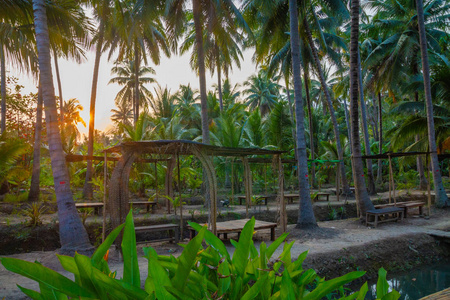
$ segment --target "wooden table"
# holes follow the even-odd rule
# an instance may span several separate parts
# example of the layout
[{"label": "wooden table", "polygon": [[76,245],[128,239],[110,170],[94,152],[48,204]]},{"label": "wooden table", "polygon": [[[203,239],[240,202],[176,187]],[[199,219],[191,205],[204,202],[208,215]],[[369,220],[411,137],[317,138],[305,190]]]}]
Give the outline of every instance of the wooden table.
[{"label": "wooden table", "polygon": [[[293,193],[286,193],[285,195],[284,193],[284,198],[288,200],[288,203],[293,203],[294,198],[299,198],[299,194]],[[314,202],[319,200],[319,196],[326,196],[326,200],[329,201],[329,199],[330,193],[320,192],[315,195],[312,200],[314,201]]]},{"label": "wooden table", "polygon": [[[264,199],[265,204],[267,207],[268,199],[269,198],[273,196],[271,195],[256,195],[255,197],[257,198]],[[242,205],[242,202],[246,200],[246,196],[237,196],[237,198],[239,201],[239,205]]]},{"label": "wooden table", "polygon": [[325,196],[326,197],[326,201],[330,201],[329,200],[330,193],[320,192],[316,194],[315,195],[313,199],[314,203],[315,201],[319,201],[319,197],[321,196]]},{"label": "wooden table", "polygon": [[[386,208],[376,209],[367,211],[366,214],[366,226],[369,225],[373,225],[375,228],[380,223],[388,222],[393,221],[403,220],[404,211],[402,208],[394,207],[388,207]],[[369,221],[369,217],[374,217],[374,221]],[[383,217],[383,219],[379,218]]]},{"label": "wooden table", "polygon": [[294,198],[299,198],[299,194],[293,193],[285,193],[284,196],[285,199],[287,199],[288,203],[293,203]]},{"label": "wooden table", "polygon": [[418,207],[419,209],[419,215],[423,215],[423,206],[427,205],[422,201],[405,201],[403,202],[391,203],[387,204],[383,204],[375,205],[375,208],[379,208],[394,207],[403,208],[404,210],[404,217],[406,218],[408,214],[408,208],[413,208]]},{"label": "wooden table", "polygon": [[150,206],[152,209],[152,213],[154,213],[154,208],[157,204],[157,202],[155,201],[133,201],[128,203],[130,203],[130,206],[146,206],[146,211],[149,212]]},{"label": "wooden table", "polygon": [[103,208],[104,204],[101,202],[93,202],[91,203],[75,203],[75,205],[77,209],[90,208],[94,208],[94,213],[98,215],[99,214],[101,209]]},{"label": "wooden table", "polygon": [[143,226],[135,227],[135,231],[136,233],[141,232],[153,232],[168,231],[170,237],[167,239],[161,239],[149,241],[145,241],[139,242],[138,243],[158,242],[167,240],[170,241],[175,241],[175,243],[178,243],[179,239],[179,225],[175,224],[157,224],[159,225],[155,225]]},{"label": "wooden table", "polygon": [[[220,234],[223,234],[225,240],[228,238],[228,233],[238,233],[238,238],[245,224],[251,219],[241,219],[239,220],[234,220],[222,222],[217,222],[216,225],[217,231],[217,235],[220,239]],[[274,241],[275,239],[275,228],[277,227],[277,223],[266,222],[266,221],[255,220],[254,230],[269,229],[271,230],[271,240]],[[190,238],[192,239],[196,234],[196,230],[189,226],[187,227],[190,231]]]}]

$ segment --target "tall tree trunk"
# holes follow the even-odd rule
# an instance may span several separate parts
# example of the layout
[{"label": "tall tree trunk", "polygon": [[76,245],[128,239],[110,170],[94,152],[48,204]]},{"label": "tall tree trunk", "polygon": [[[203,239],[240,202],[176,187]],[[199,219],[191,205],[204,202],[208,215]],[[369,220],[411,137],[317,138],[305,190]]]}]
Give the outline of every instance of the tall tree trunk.
[{"label": "tall tree trunk", "polygon": [[[292,101],[289,86],[289,75],[286,75],[285,78],[285,85],[288,102],[290,115],[293,126],[295,124],[295,119],[294,114]],[[291,133],[293,138],[294,148],[294,154],[296,161],[298,158],[298,156],[296,144],[297,139],[295,129],[296,128],[292,127]]]},{"label": "tall tree trunk", "polygon": [[31,181],[30,188],[28,196],[28,202],[35,202],[39,201],[40,191],[40,160],[42,129],[42,113],[43,107],[42,90],[41,85],[39,82],[38,96],[36,117],[36,121],[34,135],[33,163]]},{"label": "tall tree trunk", "polygon": [[[419,175],[419,189],[422,190],[426,190],[428,185],[428,182],[426,178],[424,168],[423,161],[421,156],[417,156],[416,160],[417,170],[417,171]],[[416,91],[414,97],[416,102],[420,101],[419,100],[419,95]],[[416,135],[415,138],[415,142],[418,142],[420,138],[419,135]],[[414,74],[418,74],[418,67],[417,69],[417,73]]]},{"label": "tall tree trunk", "polygon": [[[362,76],[360,54],[358,46],[358,58],[357,56],[358,62],[358,86],[360,98],[361,110],[361,121],[363,129],[364,142],[365,148],[365,155],[371,155],[371,151],[370,147],[367,116],[367,111],[364,96],[364,89]],[[372,159],[366,159],[367,173],[367,179],[368,189],[370,194],[376,194],[375,182],[374,181]]]},{"label": "tall tree trunk", "polygon": [[351,25],[350,48],[350,92],[351,122],[352,144],[352,151],[353,173],[355,187],[356,199],[358,202],[360,210],[360,216],[363,218],[368,210],[375,209],[370,199],[365,185],[363,164],[361,156],[361,149],[359,133],[359,116],[358,99],[359,95],[358,80],[359,74],[358,69],[360,66],[358,62],[359,15],[360,5],[359,0],[351,0]]},{"label": "tall tree trunk", "polygon": [[[379,154],[383,154],[383,134],[382,115],[382,103],[381,92],[379,92],[378,95],[378,112],[379,132]],[[378,159],[378,164],[377,181],[380,185],[382,182],[382,160]]]},{"label": "tall tree trunk", "polygon": [[0,61],[1,69],[0,73],[1,81],[1,119],[0,134],[4,133],[6,129],[6,71],[5,58],[4,47],[1,43],[0,46]]},{"label": "tall tree trunk", "polygon": [[304,72],[305,78],[304,76],[305,88],[306,96],[308,111],[309,130],[310,132],[310,143],[311,161],[312,159],[311,166],[311,177],[312,175],[311,181],[312,187],[316,187],[315,165],[314,161],[315,159],[315,151],[314,136],[313,115],[311,101],[310,97],[309,82],[309,74],[305,66]]},{"label": "tall tree trunk", "polygon": [[[348,141],[351,146],[352,144],[351,128],[350,123],[350,118],[347,105],[346,99],[347,98],[343,97],[344,105],[344,109],[346,121],[347,131],[348,137]],[[352,154],[352,148],[350,145],[350,151]]]},{"label": "tall tree trunk", "polygon": [[62,92],[62,87],[60,75],[59,68],[57,53],[55,49],[53,49],[53,55],[55,67],[55,69],[57,81],[59,95],[60,115],[60,119],[61,129],[65,128],[64,127],[64,104]]},{"label": "tall tree trunk", "polygon": [[427,112],[428,134],[432,170],[435,194],[435,203],[436,207],[445,207],[449,205],[449,201],[443,186],[437,154],[437,148],[435,134],[432,97],[431,94],[430,78],[427,48],[427,44],[424,20],[423,4],[422,0],[416,0],[418,22],[419,28],[419,32],[423,74],[426,104]]},{"label": "tall tree trunk", "polygon": [[223,112],[223,101],[222,88],[221,75],[221,71],[220,58],[220,54],[219,49],[217,45],[215,45],[216,56],[216,60],[218,80],[218,89],[219,101],[220,111]]},{"label": "tall tree trunk", "polygon": [[[108,2],[107,0],[103,2],[103,6],[102,17],[100,21],[99,30],[99,34],[96,47],[96,52],[94,66],[93,76],[91,89],[90,106],[90,113],[88,135],[88,157],[93,156],[94,144],[95,115],[96,98],[99,72],[100,60],[102,52],[102,48],[104,37],[104,24],[106,17],[106,7]],[[83,190],[83,194],[85,198],[92,199],[93,197],[92,174],[93,176],[93,165],[92,160],[88,159],[84,185]]]},{"label": "tall tree trunk", "polygon": [[300,70],[300,66],[301,62],[300,57],[300,47],[298,25],[298,21],[297,0],[289,0],[290,28],[291,49],[294,89],[296,121],[297,139],[297,146],[298,158],[297,162],[299,182],[299,211],[298,215],[297,228],[312,227],[317,227],[316,219],[315,218],[311,198],[308,177],[308,172],[305,135],[304,122],[304,114],[302,94],[302,86]]},{"label": "tall tree trunk", "polygon": [[54,180],[55,193],[57,200],[59,224],[59,230],[61,246],[60,253],[74,254],[76,250],[79,253],[90,253],[94,250],[90,243],[87,233],[81,221],[74,203],[70,186],[70,180],[62,145],[61,137],[58,126],[58,121],[54,88],[51,67],[50,47],[45,4],[45,0],[33,0],[34,20],[35,24],[36,40],[43,100],[45,108],[45,112],[49,150]]},{"label": "tall tree trunk", "polygon": [[193,15],[195,30],[195,35],[197,55],[199,71],[200,98],[201,102],[201,114],[202,136],[202,142],[206,144],[210,144],[209,127],[208,113],[207,102],[206,84],[205,73],[206,75],[205,66],[205,59],[203,45],[203,38],[202,19],[201,21],[202,16],[201,11],[200,0],[192,0],[193,6]]},{"label": "tall tree trunk", "polygon": [[138,48],[137,43],[135,43],[134,48],[135,69],[135,73],[134,92],[135,112],[134,119],[134,126],[136,126],[139,117],[140,107],[140,103],[139,82],[139,78],[140,60]]},{"label": "tall tree trunk", "polygon": [[331,97],[329,91],[320,62],[316,48],[313,41],[311,31],[307,22],[306,17],[303,22],[307,37],[313,56],[314,63],[317,69],[319,77],[320,82],[326,99],[326,103],[328,108],[333,126],[335,137],[337,150],[338,154],[338,158],[340,161],[340,176],[344,193],[349,195],[350,189],[346,178],[345,165],[343,159],[343,150],[341,144],[340,138],[339,127],[337,122],[336,115],[333,105]]}]

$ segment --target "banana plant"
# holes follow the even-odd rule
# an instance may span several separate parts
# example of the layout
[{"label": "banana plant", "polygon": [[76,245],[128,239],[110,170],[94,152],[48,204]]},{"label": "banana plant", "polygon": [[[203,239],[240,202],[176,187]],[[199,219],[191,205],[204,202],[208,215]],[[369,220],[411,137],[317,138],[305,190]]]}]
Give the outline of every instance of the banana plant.
[{"label": "banana plant", "polygon": [[[136,238],[132,213],[130,212],[124,224],[114,229],[91,257],[79,254],[73,257],[58,255],[59,260],[64,268],[74,275],[74,281],[44,266],[37,262],[33,263],[3,256],[0,260],[6,269],[37,281],[40,288],[39,292],[18,286],[20,290],[33,299],[67,299],[71,298],[88,299],[164,299],[168,300],[187,299],[299,299],[307,300],[320,299],[332,293],[338,293],[337,299],[358,299],[363,300],[368,290],[366,282],[359,291],[348,295],[344,295],[344,285],[363,276],[366,272],[359,271],[351,272],[343,276],[329,280],[319,277],[313,269],[304,270],[302,264],[308,252],[301,253],[296,260],[292,260],[291,252],[294,242],[286,243],[287,234],[282,235],[270,245],[261,243],[258,251],[253,242],[255,220],[253,217],[244,227],[238,241],[232,241],[236,251],[231,256],[222,241],[204,227],[191,221],[190,225],[199,232],[188,244],[183,245],[184,249],[180,257],[158,255],[155,249],[150,247],[144,248],[144,254],[148,261],[148,275],[142,286],[136,247]],[[123,278],[117,278],[117,273],[110,270],[108,263],[109,249],[122,230],[123,234],[121,246],[123,257]],[[380,269],[377,287],[377,299],[385,300],[398,299],[400,295],[395,291],[389,292],[385,269]],[[284,242],[283,251],[277,258],[271,260],[275,252]],[[202,247],[205,240],[206,248]]]}]

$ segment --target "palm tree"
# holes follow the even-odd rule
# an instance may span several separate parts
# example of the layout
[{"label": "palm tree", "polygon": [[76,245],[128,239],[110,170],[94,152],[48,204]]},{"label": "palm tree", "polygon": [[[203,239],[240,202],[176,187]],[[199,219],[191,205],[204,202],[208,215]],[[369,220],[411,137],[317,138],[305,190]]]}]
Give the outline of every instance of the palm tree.
[{"label": "palm tree", "polygon": [[429,68],[427,48],[427,41],[425,27],[423,5],[422,0],[416,0],[419,32],[421,56],[422,60],[422,66],[424,82],[426,110],[427,113],[428,137],[430,149],[431,162],[435,194],[435,205],[438,207],[445,207],[449,205],[449,201],[444,189],[437,155],[437,151],[435,133],[433,111],[433,106],[431,94],[430,73]]},{"label": "palm tree", "polygon": [[243,92],[243,94],[248,96],[245,99],[246,103],[250,108],[252,110],[259,108],[262,116],[265,116],[273,107],[278,101],[278,95],[279,85],[268,76],[266,71],[262,70],[256,75],[252,75],[243,83],[246,88]]},{"label": "palm tree", "polygon": [[109,84],[116,83],[124,87],[116,94],[115,102],[120,106],[122,102],[127,102],[133,107],[133,114],[135,122],[137,121],[137,115],[139,115],[139,105],[136,101],[135,93],[138,91],[140,99],[145,99],[146,101],[142,102],[144,108],[147,108],[148,99],[153,98],[151,92],[143,85],[156,82],[154,78],[147,76],[150,75],[154,75],[155,73],[154,69],[150,67],[142,66],[137,74],[137,79],[139,88],[136,91],[136,72],[135,68],[137,67],[135,61],[123,61],[121,62],[116,62],[115,66],[111,70],[111,72],[118,76],[113,78],[109,81]]},{"label": "palm tree", "polygon": [[176,103],[178,94],[172,94],[170,90],[167,86],[163,89],[160,85],[156,85],[158,86],[154,88],[155,92],[154,96],[149,102],[151,107],[153,111],[153,115],[155,119],[164,118],[171,118],[174,114],[176,106],[175,101]]},{"label": "palm tree", "polygon": [[292,64],[294,88],[296,122],[297,144],[297,162],[299,186],[299,210],[297,224],[297,228],[313,227],[317,226],[312,205],[308,176],[308,171],[304,122],[304,117],[301,82],[300,67],[300,47],[298,25],[298,19],[297,0],[289,0],[290,31],[291,45]]},{"label": "palm tree", "polygon": [[42,91],[41,86],[39,83],[38,97],[36,115],[35,131],[34,132],[33,160],[32,175],[30,185],[30,189],[28,195],[28,202],[36,202],[39,200],[40,192],[40,156],[41,148],[42,126],[42,118],[43,106]]},{"label": "palm tree", "polygon": [[350,79],[350,99],[351,117],[352,161],[352,166],[356,197],[360,211],[360,216],[364,216],[368,210],[375,209],[370,199],[365,185],[363,165],[361,155],[361,151],[358,120],[359,106],[358,104],[359,92],[358,84],[359,74],[358,70],[360,66],[358,57],[359,49],[358,41],[359,37],[359,19],[360,7],[359,0],[351,0],[351,24],[350,47],[350,71],[349,75]]},{"label": "palm tree", "polygon": [[112,114],[111,119],[116,125],[119,129],[119,134],[123,133],[122,132],[121,128],[121,124],[126,125],[131,125],[131,120],[133,117],[132,111],[130,108],[129,104],[125,102],[121,102],[117,107],[119,109],[111,109]]},{"label": "palm tree", "polygon": [[50,46],[47,20],[45,0],[33,0],[34,21],[36,36],[36,42],[39,61],[40,80],[42,87],[42,96],[45,107],[45,111],[48,141],[53,174],[56,198],[58,207],[59,227],[61,246],[61,252],[74,254],[75,252],[82,253],[91,252],[93,249],[91,245],[86,231],[81,221],[74,203],[70,187],[70,180],[68,171],[65,162],[61,139],[58,127],[56,103],[51,70]]}]

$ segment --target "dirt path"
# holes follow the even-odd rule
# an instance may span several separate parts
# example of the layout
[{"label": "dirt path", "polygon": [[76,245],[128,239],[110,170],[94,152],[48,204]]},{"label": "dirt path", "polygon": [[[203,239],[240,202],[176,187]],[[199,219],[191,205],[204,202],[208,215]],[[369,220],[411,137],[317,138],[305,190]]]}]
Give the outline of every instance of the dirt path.
[{"label": "dirt path", "polygon": [[[409,254],[394,245],[401,245],[411,254],[417,256],[421,251],[426,252],[428,248],[432,248],[433,239],[427,235],[428,229],[450,231],[450,211],[446,210],[434,211],[430,219],[415,217],[410,217],[399,223],[386,223],[375,229],[366,227],[355,219],[323,222],[319,223],[320,228],[312,231],[296,230],[294,225],[290,225],[288,229],[290,233],[288,240],[296,240],[292,250],[292,258],[296,257],[304,251],[309,251],[308,259],[305,264],[319,271],[339,262],[340,262],[347,252],[348,256],[355,259],[354,265],[363,267],[368,260],[381,260],[383,256],[378,253],[383,253],[400,261]],[[5,270],[0,264],[0,298],[11,299],[26,299],[16,286],[18,284],[37,290],[39,286],[34,282]],[[39,261],[44,265],[56,270],[67,276],[69,274],[62,269],[57,260],[54,251],[50,252],[35,252],[7,256],[33,261]],[[179,255],[182,250],[181,246],[166,243],[164,244],[151,244],[160,255]],[[122,265],[116,252],[110,255],[111,270],[118,270],[118,277],[122,274]],[[145,279],[147,275],[147,261],[142,255],[142,245],[139,249],[139,263],[141,271],[141,278]],[[261,242],[269,240],[269,233],[263,231],[255,233],[255,245],[258,249]],[[333,266],[343,269],[336,273],[349,271],[349,264],[340,266]],[[282,247],[274,253],[274,258],[281,253]],[[227,246],[230,252],[233,252],[233,248],[228,241]],[[323,262],[326,257],[327,263]]]}]

